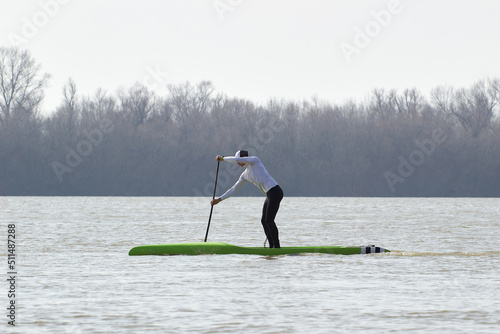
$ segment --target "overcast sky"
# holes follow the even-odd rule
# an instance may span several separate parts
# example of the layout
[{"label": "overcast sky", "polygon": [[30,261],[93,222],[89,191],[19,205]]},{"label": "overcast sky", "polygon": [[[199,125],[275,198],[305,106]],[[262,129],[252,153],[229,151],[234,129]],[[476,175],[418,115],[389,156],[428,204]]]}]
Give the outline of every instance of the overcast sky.
[{"label": "overcast sky", "polygon": [[197,83],[203,80],[211,80],[217,90],[230,96],[249,99],[257,103],[264,103],[271,98],[300,100],[314,96],[339,104],[349,99],[363,100],[374,88],[401,89],[416,87],[426,95],[437,85],[467,86],[485,77],[500,77],[500,0],[415,0],[411,1],[295,0],[28,0],[20,1],[0,0],[0,46],[18,45],[30,51],[34,57],[52,77],[46,93],[45,112],[52,111],[62,101],[62,88],[69,78],[74,79],[81,94],[91,95],[100,87],[114,94],[119,87],[129,88],[137,81],[164,95],[166,84],[186,82]]}]

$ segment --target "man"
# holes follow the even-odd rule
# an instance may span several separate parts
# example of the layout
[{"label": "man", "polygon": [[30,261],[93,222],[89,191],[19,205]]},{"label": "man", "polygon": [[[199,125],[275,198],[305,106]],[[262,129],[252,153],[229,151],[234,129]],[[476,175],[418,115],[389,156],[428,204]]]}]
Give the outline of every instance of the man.
[{"label": "man", "polygon": [[263,226],[270,248],[280,248],[279,235],[277,227],[274,220],[278,211],[283,195],[283,191],[275,180],[271,177],[258,157],[253,156],[249,157],[247,151],[240,150],[232,157],[224,157],[219,155],[215,156],[217,161],[225,161],[235,163],[245,168],[238,181],[231,188],[218,198],[211,201],[211,205],[215,205],[228,198],[236,191],[240,189],[248,180],[255,185],[266,195],[266,199],[264,203],[261,222]]}]

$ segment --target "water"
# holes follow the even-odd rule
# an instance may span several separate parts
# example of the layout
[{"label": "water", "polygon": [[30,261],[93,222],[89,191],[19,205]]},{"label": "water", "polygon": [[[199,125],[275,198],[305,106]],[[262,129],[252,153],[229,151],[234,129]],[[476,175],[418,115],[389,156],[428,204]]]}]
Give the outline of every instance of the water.
[{"label": "water", "polygon": [[[210,207],[208,198],[4,197],[0,199],[1,213],[0,257],[2,264],[1,306],[3,310],[0,332],[15,333],[359,333],[500,333],[500,199],[440,198],[389,199],[383,198],[285,198],[277,218],[282,246],[325,245],[375,245],[391,249],[392,253],[348,256],[322,254],[268,257],[249,255],[159,256],[128,257],[128,251],[135,245],[203,241]],[[234,197],[215,207],[208,241],[223,241],[244,246],[263,245],[264,235],[259,222],[263,198]],[[7,327],[7,224],[16,224],[17,279],[16,294],[16,328]]]}]

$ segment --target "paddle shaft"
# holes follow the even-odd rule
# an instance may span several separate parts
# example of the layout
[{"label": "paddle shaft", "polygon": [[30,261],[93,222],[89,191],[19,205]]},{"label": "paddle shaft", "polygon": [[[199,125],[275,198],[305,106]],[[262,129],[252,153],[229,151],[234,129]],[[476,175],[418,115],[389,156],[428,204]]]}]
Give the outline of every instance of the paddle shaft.
[{"label": "paddle shaft", "polygon": [[[219,168],[220,161],[218,161],[217,164],[217,168],[215,182],[213,196],[212,200],[214,200],[215,199],[217,183],[218,178]],[[204,242],[207,242],[207,240],[210,224],[213,211],[213,205],[211,205],[211,208],[208,223],[205,237]]]}]

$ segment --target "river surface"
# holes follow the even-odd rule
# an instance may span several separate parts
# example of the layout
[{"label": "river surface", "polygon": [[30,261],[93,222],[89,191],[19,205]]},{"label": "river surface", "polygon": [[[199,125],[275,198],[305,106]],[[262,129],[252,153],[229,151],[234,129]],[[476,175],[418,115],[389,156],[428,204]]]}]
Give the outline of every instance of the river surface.
[{"label": "river surface", "polygon": [[[2,316],[0,333],[454,333],[500,333],[500,199],[468,198],[285,198],[276,219],[282,246],[374,245],[390,249],[391,253],[349,256],[316,254],[271,257],[251,255],[149,256],[128,256],[129,249],[137,245],[203,241],[210,211],[209,199],[200,197],[1,197],[0,251],[2,282],[0,288]],[[259,221],[263,197],[234,197],[215,206],[208,237],[208,241],[221,241],[243,246],[262,246],[265,238]],[[10,224],[15,224],[15,298],[9,298],[8,249],[7,236]],[[15,327],[8,326],[10,301],[15,301]]]}]

